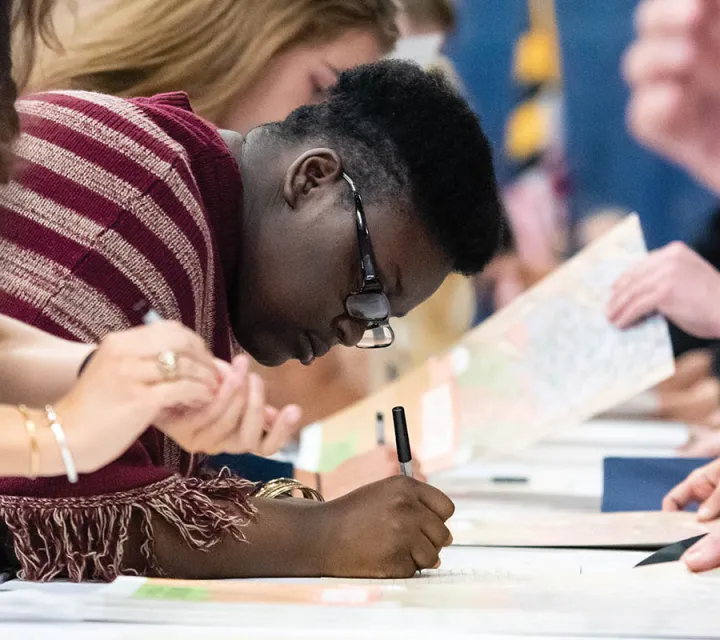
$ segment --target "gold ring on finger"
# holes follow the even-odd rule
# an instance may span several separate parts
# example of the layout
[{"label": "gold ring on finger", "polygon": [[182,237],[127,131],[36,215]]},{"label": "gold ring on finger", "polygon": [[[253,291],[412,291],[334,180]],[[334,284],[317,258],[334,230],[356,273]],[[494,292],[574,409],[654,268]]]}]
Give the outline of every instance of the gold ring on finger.
[{"label": "gold ring on finger", "polygon": [[178,369],[178,358],[176,353],[171,350],[160,351],[157,357],[157,364],[162,378],[166,380],[171,380],[177,377]]}]

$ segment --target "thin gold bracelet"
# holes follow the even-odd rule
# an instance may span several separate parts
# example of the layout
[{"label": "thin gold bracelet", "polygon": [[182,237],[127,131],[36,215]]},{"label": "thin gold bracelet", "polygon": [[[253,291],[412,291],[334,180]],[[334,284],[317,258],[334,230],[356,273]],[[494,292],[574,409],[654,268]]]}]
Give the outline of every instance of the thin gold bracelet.
[{"label": "thin gold bracelet", "polygon": [[37,435],[37,429],[35,423],[31,418],[28,409],[25,405],[18,405],[17,409],[23,420],[30,442],[30,471],[29,476],[32,480],[38,477],[40,465],[40,450]]},{"label": "thin gold bracelet", "polygon": [[54,435],[59,447],[65,468],[68,481],[73,484],[78,482],[78,476],[74,460],[68,446],[66,437],[62,426],[52,406],[46,405],[45,410],[49,426]]},{"label": "thin gold bracelet", "polygon": [[303,498],[319,502],[324,502],[324,498],[318,491],[307,486],[293,479],[281,478],[270,481],[257,490],[254,496],[259,498],[274,499],[292,497],[293,491],[299,491]]}]

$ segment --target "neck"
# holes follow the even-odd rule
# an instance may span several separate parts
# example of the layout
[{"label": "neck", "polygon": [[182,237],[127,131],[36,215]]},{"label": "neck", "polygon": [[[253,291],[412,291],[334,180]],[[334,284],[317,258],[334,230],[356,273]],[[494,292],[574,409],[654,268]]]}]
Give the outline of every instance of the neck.
[{"label": "neck", "polygon": [[276,163],[264,152],[265,148],[261,140],[262,134],[260,129],[253,129],[244,137],[236,132],[221,130],[220,134],[228,145],[238,164],[243,181],[243,235],[246,235],[256,221],[260,219],[263,214],[276,205],[276,201],[281,195],[281,191],[274,183],[273,178],[277,168]]}]

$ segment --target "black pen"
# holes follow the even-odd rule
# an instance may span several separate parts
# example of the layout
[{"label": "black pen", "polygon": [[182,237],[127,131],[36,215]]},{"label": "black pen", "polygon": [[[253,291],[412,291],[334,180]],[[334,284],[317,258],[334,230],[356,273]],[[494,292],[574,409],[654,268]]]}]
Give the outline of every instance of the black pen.
[{"label": "black pen", "polygon": [[381,412],[376,412],[376,438],[378,446],[385,446],[385,429],[384,414]]},{"label": "black pen", "polygon": [[514,476],[498,476],[491,478],[491,482],[497,484],[528,484],[530,479],[526,477]]},{"label": "black pen", "polygon": [[403,407],[395,407],[392,411],[397,451],[400,468],[402,474],[409,477],[413,477],[412,468],[412,458],[406,419],[405,412]]}]

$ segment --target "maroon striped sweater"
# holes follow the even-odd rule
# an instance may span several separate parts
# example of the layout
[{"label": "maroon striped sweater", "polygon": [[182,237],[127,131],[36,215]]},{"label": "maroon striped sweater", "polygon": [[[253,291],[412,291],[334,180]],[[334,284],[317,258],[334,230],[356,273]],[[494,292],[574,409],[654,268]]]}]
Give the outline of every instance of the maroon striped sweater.
[{"label": "maroon striped sweater", "polygon": [[[0,312],[64,338],[95,342],[108,333],[137,325],[148,305],[196,330],[211,345],[216,357],[230,359],[234,344],[228,318],[227,281],[233,277],[237,256],[242,184],[237,163],[214,127],[193,114],[186,96],[180,93],[130,100],[83,92],[60,92],[31,96],[18,103],[24,133],[16,149],[18,159],[16,180],[0,190]],[[248,484],[225,477],[203,482],[193,477],[192,459],[152,428],[121,459],[72,485],[62,478],[44,480],[0,479],[0,516],[8,528],[25,578],[43,580],[66,574],[72,579],[112,579],[116,574],[156,570],[152,545],[151,513],[160,514],[178,529],[193,548],[207,549],[228,532],[241,538],[240,526],[251,512],[247,498]],[[149,544],[143,546],[144,567],[127,567],[122,555],[131,515],[141,518]],[[241,516],[228,514],[208,500],[216,496],[236,503]],[[98,416],[98,434],[102,432],[102,416]]]}]

